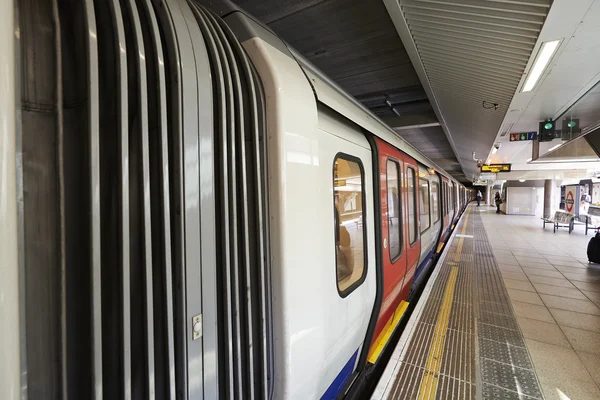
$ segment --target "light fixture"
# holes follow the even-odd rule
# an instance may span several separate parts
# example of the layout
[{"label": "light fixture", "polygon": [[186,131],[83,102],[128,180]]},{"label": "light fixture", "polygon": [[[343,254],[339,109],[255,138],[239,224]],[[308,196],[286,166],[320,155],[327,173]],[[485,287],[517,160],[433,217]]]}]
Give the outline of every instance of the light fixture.
[{"label": "light fixture", "polygon": [[563,145],[561,144],[563,143],[560,143],[550,148],[548,151],[549,152],[554,150]]},{"label": "light fixture", "polygon": [[526,162],[528,162],[532,161],[532,158],[531,157],[527,159]]},{"label": "light fixture", "polygon": [[499,105],[498,103],[492,103],[485,101],[482,102],[482,107],[486,109],[492,109],[497,110]]},{"label": "light fixture", "polygon": [[532,90],[536,85],[539,79],[548,65],[558,46],[561,40],[556,40],[543,43],[539,51],[536,59],[531,69],[529,71],[521,92],[528,92]]},{"label": "light fixture", "polygon": [[518,181],[522,183],[525,182],[527,181],[524,179],[521,179]]},{"label": "light fixture", "polygon": [[491,159],[488,159],[486,163],[488,165],[492,164],[491,163]]},{"label": "light fixture", "polygon": [[569,163],[590,162],[600,162],[600,158],[584,158],[580,159],[574,158],[569,159],[567,158],[560,158],[554,159],[556,158],[552,158],[547,162],[550,163],[554,163],[558,162],[563,163]]},{"label": "light fixture", "polygon": [[491,152],[492,152],[493,155],[496,154],[500,146],[498,145],[494,145]]}]

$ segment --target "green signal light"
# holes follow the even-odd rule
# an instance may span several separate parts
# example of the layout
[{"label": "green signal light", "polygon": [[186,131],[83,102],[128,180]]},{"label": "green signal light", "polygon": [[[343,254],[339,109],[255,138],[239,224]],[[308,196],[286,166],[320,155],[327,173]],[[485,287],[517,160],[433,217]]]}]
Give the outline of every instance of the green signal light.
[{"label": "green signal light", "polygon": [[572,128],[576,126],[577,125],[575,121],[569,121],[567,125],[570,128]]},{"label": "green signal light", "polygon": [[544,126],[544,127],[546,130],[550,130],[553,126],[553,124],[549,122],[547,122]]}]

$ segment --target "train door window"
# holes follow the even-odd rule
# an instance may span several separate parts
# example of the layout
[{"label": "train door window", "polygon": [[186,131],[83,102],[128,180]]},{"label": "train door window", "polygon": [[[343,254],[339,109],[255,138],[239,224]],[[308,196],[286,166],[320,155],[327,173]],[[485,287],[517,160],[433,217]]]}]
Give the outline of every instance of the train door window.
[{"label": "train door window", "polygon": [[420,214],[420,220],[421,224],[420,228],[422,232],[426,231],[430,226],[430,220],[431,222],[430,213],[430,188],[429,181],[424,179],[419,179],[419,186]]},{"label": "train door window", "polygon": [[444,184],[444,215],[447,216],[449,211],[448,202],[448,185],[445,181]]},{"label": "train door window", "polygon": [[437,182],[433,182],[431,186],[431,200],[433,219],[433,223],[435,223],[440,220],[439,205],[439,185]]},{"label": "train door window", "polygon": [[387,192],[388,214],[388,230],[389,252],[390,258],[394,263],[401,253],[402,247],[401,223],[400,216],[401,211],[400,206],[400,187],[399,174],[400,168],[398,162],[391,160],[387,160]]},{"label": "train door window", "polygon": [[339,293],[342,297],[346,296],[362,283],[366,270],[365,266],[366,262],[364,203],[364,173],[362,165],[358,159],[346,155],[336,157],[334,164],[333,183],[334,190],[335,238],[337,285]]},{"label": "train door window", "polygon": [[407,184],[408,206],[408,217],[409,221],[408,225],[409,229],[409,241],[411,245],[414,244],[417,238],[417,228],[416,193],[415,170],[409,167],[407,171]]},{"label": "train door window", "polygon": [[446,214],[446,207],[445,188],[445,184],[446,183],[442,182],[441,187],[441,207],[442,215],[445,216]]}]

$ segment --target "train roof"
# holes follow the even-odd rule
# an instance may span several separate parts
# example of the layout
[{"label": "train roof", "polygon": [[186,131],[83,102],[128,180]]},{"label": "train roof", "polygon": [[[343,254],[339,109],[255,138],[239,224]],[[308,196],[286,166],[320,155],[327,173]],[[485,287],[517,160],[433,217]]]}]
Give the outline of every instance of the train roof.
[{"label": "train roof", "polygon": [[[290,57],[294,58],[306,75],[318,101],[329,107],[364,129],[393,145],[427,167],[432,168],[452,181],[459,183],[456,179],[428,158],[386,124],[356,99],[343,90],[340,86],[284,41],[273,31],[229,1],[225,0],[216,6],[216,11],[222,15],[226,15],[225,20],[242,42],[256,37],[264,41]],[[213,3],[210,8],[215,8]]]}]

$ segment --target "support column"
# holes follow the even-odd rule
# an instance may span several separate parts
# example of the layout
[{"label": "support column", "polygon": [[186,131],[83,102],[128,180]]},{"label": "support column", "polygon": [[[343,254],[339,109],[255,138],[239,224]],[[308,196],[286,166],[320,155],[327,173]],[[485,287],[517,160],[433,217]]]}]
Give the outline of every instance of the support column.
[{"label": "support column", "polygon": [[552,216],[557,209],[556,198],[556,194],[557,192],[554,180],[550,179],[546,179],[544,183],[544,213],[543,211],[545,217]]},{"label": "support column", "polygon": [[0,60],[0,339],[0,399],[15,400],[20,399],[20,357],[19,282],[17,208],[16,159],[15,58],[14,5],[12,0],[0,0]]}]

